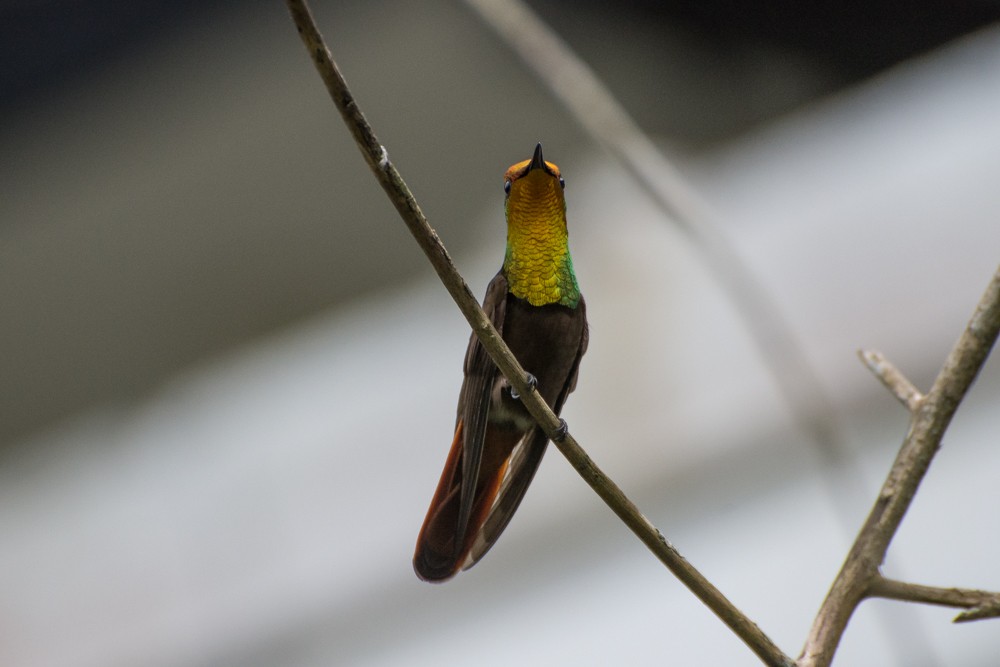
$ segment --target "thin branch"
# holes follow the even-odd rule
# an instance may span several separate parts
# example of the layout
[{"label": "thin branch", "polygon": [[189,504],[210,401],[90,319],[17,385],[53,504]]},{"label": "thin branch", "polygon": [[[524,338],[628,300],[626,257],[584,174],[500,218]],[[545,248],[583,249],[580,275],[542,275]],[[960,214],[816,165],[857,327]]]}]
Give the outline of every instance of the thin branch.
[{"label": "thin branch", "polygon": [[824,667],[830,664],[851,615],[867,594],[885,557],[887,549],[938,449],[946,429],[957,408],[985,361],[1000,331],[1000,269],[998,267],[965,330],[949,354],[932,387],[912,416],[908,433],[870,513],[817,615],[798,663],[802,667]]},{"label": "thin branch", "polygon": [[924,397],[914,385],[890,362],[879,352],[871,350],[859,350],[858,354],[862,361],[876,376],[911,413],[917,411]]},{"label": "thin branch", "polygon": [[1000,615],[1000,593],[974,589],[933,587],[890,579],[877,575],[868,586],[867,596],[911,602],[916,602],[964,609],[968,610],[955,618],[954,622],[961,622],[995,617]]},{"label": "thin branch", "polygon": [[465,0],[548,87],[572,117],[597,143],[603,147],[650,197],[654,203],[692,239],[737,309],[800,427],[816,442],[826,459],[843,464],[847,452],[836,426],[836,411],[779,308],[731,244],[712,211],[582,59],[521,0]]},{"label": "thin branch", "polygon": [[527,382],[526,374],[482,311],[468,286],[455,267],[443,245],[428,223],[355,101],[321,36],[306,3],[302,0],[286,0],[289,11],[303,41],[332,98],[371,169],[492,359],[521,396],[524,404],[533,417],[582,477],[655,555],[768,665],[790,667],[793,663],[763,632],[687,561],[676,550],[625,495],[594,463],[571,435],[559,438],[560,420]]}]

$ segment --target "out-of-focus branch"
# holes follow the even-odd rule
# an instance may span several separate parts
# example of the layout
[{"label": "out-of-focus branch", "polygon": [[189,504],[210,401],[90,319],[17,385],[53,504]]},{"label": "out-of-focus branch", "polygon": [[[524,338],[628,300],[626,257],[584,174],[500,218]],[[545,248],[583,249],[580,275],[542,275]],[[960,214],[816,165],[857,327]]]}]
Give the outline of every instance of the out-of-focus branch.
[{"label": "out-of-focus branch", "polygon": [[379,142],[354,99],[319,32],[307,4],[302,0],[285,0],[292,18],[305,45],[333,100],[376,178],[380,183],[490,356],[520,395],[523,403],[533,417],[582,477],[658,558],[757,654],[766,665],[789,667],[794,663],[769,638],[676,550],[612,481],[594,463],[570,434],[559,434],[561,422],[527,381],[526,374],[485,315],[439,239],[430,226],[405,183],[389,159],[387,151]]},{"label": "out-of-focus branch", "polygon": [[700,197],[591,70],[522,0],[465,0],[549,88],[576,122],[621,165],[633,180],[650,196],[654,203],[692,239],[741,316],[800,427],[810,436],[828,459],[842,464],[846,457],[842,440],[838,433],[836,412],[819,379],[777,306],[732,245],[705,201]]},{"label": "out-of-focus branch", "polygon": [[[798,663],[800,667],[825,667],[830,664],[846,626],[855,609],[868,594],[876,579],[890,543],[935,455],[951,419],[986,359],[1000,332],[1000,268],[998,268],[964,331],[949,354],[932,387],[912,414],[908,433],[865,523],[862,528],[817,615]],[[898,395],[895,387],[912,384],[898,379],[886,384]]]}]

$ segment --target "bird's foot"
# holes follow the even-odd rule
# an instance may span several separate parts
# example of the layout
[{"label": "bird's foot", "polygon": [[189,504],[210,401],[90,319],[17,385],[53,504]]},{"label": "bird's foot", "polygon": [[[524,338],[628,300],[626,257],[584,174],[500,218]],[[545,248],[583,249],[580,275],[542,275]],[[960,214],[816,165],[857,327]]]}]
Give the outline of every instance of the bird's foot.
[{"label": "bird's foot", "polygon": [[[527,383],[530,391],[532,391],[536,388],[537,384],[537,378],[531,374],[527,372]],[[512,385],[510,388],[510,394],[513,399],[518,400],[520,399],[520,395]]]},{"label": "bird's foot", "polygon": [[551,438],[553,442],[562,442],[565,438],[568,433],[568,425],[565,419],[560,418],[559,420],[560,424],[554,433],[552,438]]}]

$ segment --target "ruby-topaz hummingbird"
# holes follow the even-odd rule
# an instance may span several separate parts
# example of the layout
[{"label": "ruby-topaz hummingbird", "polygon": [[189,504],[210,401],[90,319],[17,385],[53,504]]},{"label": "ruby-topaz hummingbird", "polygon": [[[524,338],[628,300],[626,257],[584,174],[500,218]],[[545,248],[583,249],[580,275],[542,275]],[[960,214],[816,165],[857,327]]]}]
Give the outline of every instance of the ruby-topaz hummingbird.
[{"label": "ruby-topaz hummingbird", "polygon": [[[425,581],[441,582],[474,565],[495,543],[516,510],[542,459],[548,440],[474,335],[470,337],[464,363],[464,378],[459,397],[454,439],[417,542],[413,563],[416,574]],[[508,168],[504,179],[507,244],[503,266],[488,286],[482,307],[550,407],[558,414],[576,383],[579,364],[589,342],[584,300],[575,276],[568,245],[564,183],[557,165],[544,161],[540,143],[531,158]]]}]

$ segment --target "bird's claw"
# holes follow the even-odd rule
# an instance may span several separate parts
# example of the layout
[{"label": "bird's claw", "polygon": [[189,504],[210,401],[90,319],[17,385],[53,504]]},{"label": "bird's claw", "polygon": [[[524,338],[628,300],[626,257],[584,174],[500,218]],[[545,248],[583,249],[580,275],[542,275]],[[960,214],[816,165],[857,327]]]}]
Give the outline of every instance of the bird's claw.
[{"label": "bird's claw", "polygon": [[[533,391],[537,385],[537,378],[531,374],[527,372],[527,384],[529,388],[529,391]],[[510,394],[512,398],[516,400],[520,399],[520,395],[512,385],[510,387]]]},{"label": "bird's claw", "polygon": [[553,442],[562,442],[565,438],[568,433],[568,425],[565,419],[560,418],[559,421],[560,425],[559,426],[554,433],[552,438]]}]

